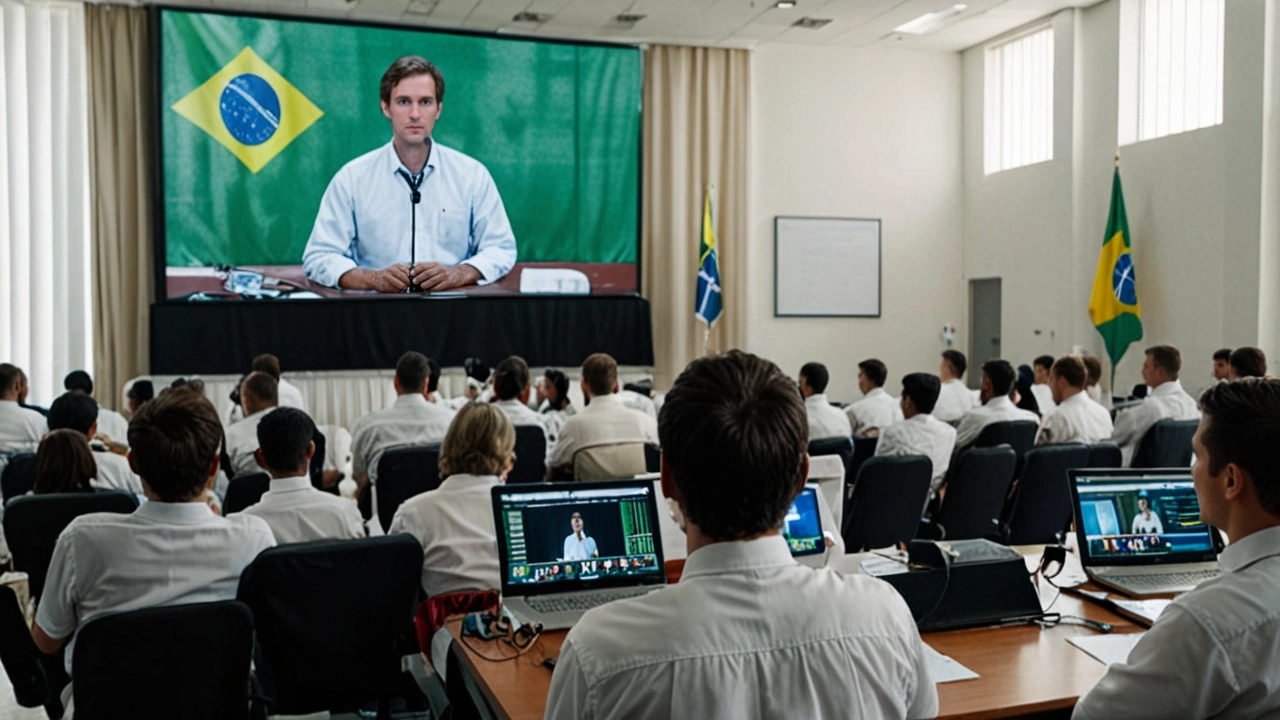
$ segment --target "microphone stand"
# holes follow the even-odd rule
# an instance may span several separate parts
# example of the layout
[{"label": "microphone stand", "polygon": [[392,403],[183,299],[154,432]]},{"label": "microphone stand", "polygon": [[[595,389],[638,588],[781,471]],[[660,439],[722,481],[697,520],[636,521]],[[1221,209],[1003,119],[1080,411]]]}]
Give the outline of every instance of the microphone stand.
[{"label": "microphone stand", "polygon": [[412,273],[416,260],[416,206],[421,200],[420,186],[425,176],[425,168],[414,177],[402,169],[397,169],[397,173],[404,179],[410,190],[411,230],[411,258],[409,266],[410,281],[408,286],[405,290],[405,293],[422,292],[421,288],[412,281]]}]

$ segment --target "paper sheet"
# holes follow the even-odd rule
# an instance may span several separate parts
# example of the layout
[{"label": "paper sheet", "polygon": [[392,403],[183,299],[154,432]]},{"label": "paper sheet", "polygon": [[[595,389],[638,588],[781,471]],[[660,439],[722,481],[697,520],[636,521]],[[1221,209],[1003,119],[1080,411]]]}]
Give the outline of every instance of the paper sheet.
[{"label": "paper sheet", "polygon": [[1125,662],[1133,648],[1145,633],[1140,632],[1123,634],[1084,635],[1068,638],[1069,642],[1092,657],[1108,666],[1113,664]]},{"label": "paper sheet", "polygon": [[929,669],[935,683],[939,684],[964,680],[977,679],[979,675],[948,656],[941,654],[925,643],[924,648]]}]

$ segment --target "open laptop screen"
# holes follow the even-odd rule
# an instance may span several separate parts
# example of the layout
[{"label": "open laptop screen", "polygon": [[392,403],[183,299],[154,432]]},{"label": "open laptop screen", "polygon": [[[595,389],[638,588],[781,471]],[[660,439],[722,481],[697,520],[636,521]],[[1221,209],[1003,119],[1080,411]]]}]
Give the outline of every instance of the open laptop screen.
[{"label": "open laptop screen", "polygon": [[784,519],[782,533],[790,548],[792,556],[797,557],[824,553],[825,547],[817,497],[818,487],[810,483],[801,492],[793,502]]},{"label": "open laptop screen", "polygon": [[1215,531],[1201,521],[1199,505],[1190,472],[1137,472],[1083,470],[1071,472],[1077,536],[1083,565],[1138,565],[1211,561],[1216,557],[1217,540]]},{"label": "open laptop screen", "polygon": [[585,588],[623,586],[666,582],[653,484],[644,480],[635,482],[628,481],[550,485],[499,486],[492,489],[502,568],[504,594],[523,596]]}]

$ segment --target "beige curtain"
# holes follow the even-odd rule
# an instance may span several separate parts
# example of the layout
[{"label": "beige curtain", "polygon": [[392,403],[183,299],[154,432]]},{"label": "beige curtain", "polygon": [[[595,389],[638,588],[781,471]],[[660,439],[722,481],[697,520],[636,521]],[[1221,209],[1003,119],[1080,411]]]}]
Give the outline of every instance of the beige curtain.
[{"label": "beige curtain", "polygon": [[709,351],[716,352],[739,346],[744,336],[747,231],[750,59],[748,51],[694,47],[650,46],[645,57],[644,124],[644,178],[642,214],[642,293],[651,302],[655,339],[655,388],[666,389],[688,362],[704,353],[705,325],[694,317],[695,297],[703,197],[708,182],[713,186],[712,199],[725,311],[709,336]]},{"label": "beige curtain", "polygon": [[94,349],[95,389],[99,402],[114,407],[119,400],[118,390],[129,378],[147,373],[149,363],[149,307],[153,297],[153,182],[149,149],[155,131],[150,104],[152,89],[149,67],[149,26],[146,7],[86,4],[86,40],[89,81],[89,115],[92,236],[92,277],[95,319]]}]

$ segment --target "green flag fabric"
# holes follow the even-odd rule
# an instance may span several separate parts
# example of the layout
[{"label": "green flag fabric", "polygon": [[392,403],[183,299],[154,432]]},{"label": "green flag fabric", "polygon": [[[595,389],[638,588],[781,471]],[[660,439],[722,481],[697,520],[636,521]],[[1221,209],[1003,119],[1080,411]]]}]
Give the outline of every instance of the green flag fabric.
[{"label": "green flag fabric", "polygon": [[1089,308],[1090,318],[1103,338],[1113,369],[1124,355],[1129,345],[1143,337],[1141,305],[1137,292],[1135,271],[1131,251],[1131,240],[1124,203],[1118,165],[1114,174],[1108,223],[1097,267]]}]

